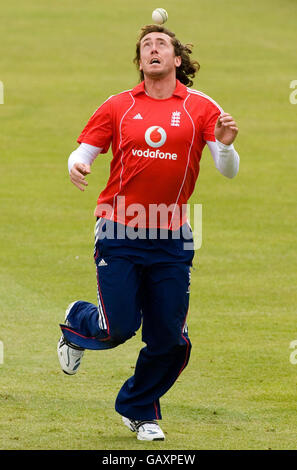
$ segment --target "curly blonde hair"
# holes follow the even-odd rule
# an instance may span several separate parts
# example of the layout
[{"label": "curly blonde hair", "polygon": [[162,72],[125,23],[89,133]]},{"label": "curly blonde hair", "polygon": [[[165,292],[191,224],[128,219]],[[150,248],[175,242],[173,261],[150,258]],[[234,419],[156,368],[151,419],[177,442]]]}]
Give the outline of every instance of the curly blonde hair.
[{"label": "curly blonde hair", "polygon": [[135,57],[133,61],[139,71],[139,75],[140,81],[144,81],[144,76],[143,72],[139,69],[140,55],[140,44],[142,39],[148,34],[153,32],[157,32],[167,34],[171,39],[172,44],[174,48],[175,56],[181,56],[181,65],[176,68],[176,78],[182,83],[187,86],[191,87],[193,84],[193,79],[200,68],[200,64],[195,60],[191,60],[190,55],[192,51],[193,44],[183,44],[178,40],[173,32],[162,26],[153,24],[142,27],[136,46],[136,53]]}]

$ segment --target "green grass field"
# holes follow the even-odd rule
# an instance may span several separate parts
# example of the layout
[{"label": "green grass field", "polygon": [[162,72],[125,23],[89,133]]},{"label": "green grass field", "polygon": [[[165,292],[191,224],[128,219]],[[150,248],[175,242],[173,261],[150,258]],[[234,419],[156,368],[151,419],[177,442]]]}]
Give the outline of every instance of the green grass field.
[{"label": "green grass field", "polygon": [[[296,142],[297,106],[290,103],[290,81],[297,79],[296,58],[296,27],[297,5],[295,0],[183,0],[165,0],[161,3],[113,0],[34,0],[11,0],[1,6],[1,58],[0,79],[4,85],[4,104],[0,104],[1,150],[0,338],[4,347],[4,360],[0,367],[0,449],[295,449],[297,440],[296,414],[297,384],[297,366],[290,363],[290,342],[297,339],[296,306]],[[86,193],[79,192],[68,180],[67,157],[76,146],[76,139],[91,114],[107,97],[135,85],[138,77],[132,62],[137,34],[141,26],[151,22],[151,11],[159,5],[169,12],[168,25],[182,41],[194,43],[194,54],[202,65],[193,87],[211,96],[236,118],[240,127],[236,147],[241,157],[240,174],[231,182],[218,173],[207,148],[204,153],[200,175],[191,203],[203,203],[203,246],[196,253],[192,276],[191,305],[188,321],[193,348],[190,363],[175,385],[161,400],[166,442],[140,443],[121,423],[120,417],[114,410],[114,401],[119,387],[132,373],[141,343],[140,334],[114,350],[99,352],[86,351],[82,368],[74,378],[64,375],[59,368],[56,351],[60,323],[69,301],[80,298],[96,303],[96,280],[93,262],[93,212],[97,197],[108,178],[110,153],[96,160]]]}]

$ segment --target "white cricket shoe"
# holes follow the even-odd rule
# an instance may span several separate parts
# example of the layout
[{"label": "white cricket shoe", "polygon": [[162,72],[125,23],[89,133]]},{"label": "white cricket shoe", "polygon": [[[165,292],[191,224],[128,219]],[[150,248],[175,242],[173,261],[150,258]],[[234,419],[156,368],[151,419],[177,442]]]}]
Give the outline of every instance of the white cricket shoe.
[{"label": "white cricket shoe", "polygon": [[84,353],[84,349],[69,342],[65,340],[63,334],[58,342],[57,351],[60,364],[62,369],[65,374],[72,375],[76,374],[79,367]]},{"label": "white cricket shoe", "polygon": [[[72,375],[76,374],[81,362],[81,360],[84,354],[84,349],[74,344],[66,341],[63,334],[58,342],[57,348],[58,358],[62,369],[65,374]],[[67,319],[68,314],[72,307],[76,302],[72,302],[67,308],[65,314],[65,324],[71,326]]]},{"label": "white cricket shoe", "polygon": [[133,432],[137,432],[137,439],[140,440],[150,441],[161,440],[165,440],[165,436],[163,432],[155,420],[133,420],[122,416],[123,423]]}]

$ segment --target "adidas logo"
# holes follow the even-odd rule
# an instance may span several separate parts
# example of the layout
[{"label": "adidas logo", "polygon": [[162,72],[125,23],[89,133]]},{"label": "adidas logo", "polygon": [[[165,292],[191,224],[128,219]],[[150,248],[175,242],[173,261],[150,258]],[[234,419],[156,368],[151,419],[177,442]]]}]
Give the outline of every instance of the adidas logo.
[{"label": "adidas logo", "polygon": [[107,264],[104,259],[101,259],[98,265],[99,266],[107,266]]},{"label": "adidas logo", "polygon": [[139,112],[138,114],[137,114],[132,118],[135,119],[143,119],[143,118]]}]

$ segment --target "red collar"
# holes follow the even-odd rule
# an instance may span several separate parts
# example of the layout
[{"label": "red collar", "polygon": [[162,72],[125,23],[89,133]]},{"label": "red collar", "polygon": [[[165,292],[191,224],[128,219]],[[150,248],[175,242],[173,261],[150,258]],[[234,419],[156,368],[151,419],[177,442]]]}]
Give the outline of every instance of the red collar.
[{"label": "red collar", "polygon": [[[187,91],[187,87],[184,85],[178,80],[176,80],[176,87],[174,91],[172,96],[176,96],[183,99],[187,96],[188,92]],[[143,81],[137,85],[132,91],[132,95],[135,96],[142,93],[145,93],[144,81]]]}]

